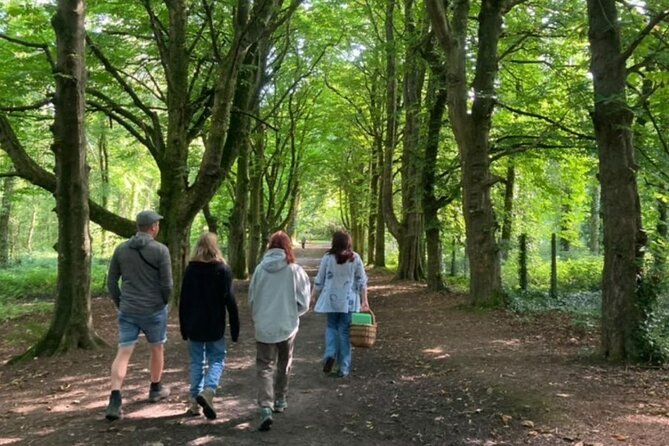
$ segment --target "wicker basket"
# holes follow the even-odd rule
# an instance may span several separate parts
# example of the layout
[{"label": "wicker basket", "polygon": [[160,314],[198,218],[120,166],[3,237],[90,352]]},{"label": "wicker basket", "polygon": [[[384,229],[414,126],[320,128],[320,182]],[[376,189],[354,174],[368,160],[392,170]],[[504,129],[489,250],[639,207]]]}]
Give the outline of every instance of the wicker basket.
[{"label": "wicker basket", "polygon": [[377,325],[375,316],[371,310],[367,312],[372,316],[372,325],[364,325],[352,324],[350,327],[350,342],[354,347],[363,348],[369,348],[374,345],[376,338]]}]

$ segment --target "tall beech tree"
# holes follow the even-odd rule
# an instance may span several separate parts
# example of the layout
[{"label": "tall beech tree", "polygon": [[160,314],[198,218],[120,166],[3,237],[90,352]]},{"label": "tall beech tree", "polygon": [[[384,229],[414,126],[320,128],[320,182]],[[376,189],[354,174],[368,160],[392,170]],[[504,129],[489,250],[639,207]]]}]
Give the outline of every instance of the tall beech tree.
[{"label": "tall beech tree", "polygon": [[413,0],[404,0],[404,29],[405,47],[402,91],[404,118],[404,125],[402,129],[402,151],[399,170],[401,175],[401,207],[399,218],[394,210],[393,189],[393,164],[398,135],[398,88],[397,73],[398,45],[395,39],[394,1],[389,1],[386,8],[385,22],[386,52],[386,132],[384,146],[385,155],[382,185],[383,189],[383,212],[388,230],[398,242],[399,250],[398,279],[421,280],[425,275],[423,260],[423,220],[422,197],[423,192],[422,175],[423,158],[421,153],[420,128],[421,94],[426,72],[426,65],[417,52],[420,48],[423,31],[416,23],[418,14]]},{"label": "tall beech tree", "polygon": [[669,15],[669,10],[665,10],[651,18],[642,32],[623,50],[617,8],[614,0],[588,0],[588,23],[594,91],[594,112],[592,116],[599,155],[599,160],[604,230],[604,265],[602,287],[602,309],[601,342],[604,356],[612,360],[641,359],[648,353],[643,334],[642,325],[650,310],[647,297],[641,294],[643,277],[642,264],[643,249],[646,241],[641,222],[641,209],[636,176],[637,168],[631,128],[634,116],[626,100],[627,61],[641,42],[657,24]]},{"label": "tall beech tree", "polygon": [[85,86],[86,80],[85,47],[85,2],[81,0],[58,0],[57,12],[52,21],[56,36],[57,50],[55,77],[56,88],[54,97],[55,117],[53,128],[54,142],[56,188],[55,193],[58,222],[58,275],[55,308],[49,329],[42,339],[25,353],[23,357],[50,355],[74,348],[97,348],[102,342],[93,330],[90,302],[91,246],[89,229],[87,146],[85,132]]},{"label": "tall beech tree", "polygon": [[[466,243],[470,272],[470,296],[475,304],[486,304],[499,302],[502,292],[499,252],[495,236],[497,226],[490,196],[493,182],[490,170],[490,145],[489,136],[496,92],[495,82],[498,71],[497,49],[502,27],[503,17],[515,3],[502,0],[489,0],[480,2],[480,10],[476,21],[477,31],[476,59],[472,84],[468,82],[468,61],[474,48],[467,45],[468,31],[472,26],[469,15],[471,6],[469,0],[425,0],[435,34],[444,53],[447,72],[447,104],[450,123],[459,149],[462,174],[463,204],[467,239]],[[473,100],[469,95],[473,90]]]}]

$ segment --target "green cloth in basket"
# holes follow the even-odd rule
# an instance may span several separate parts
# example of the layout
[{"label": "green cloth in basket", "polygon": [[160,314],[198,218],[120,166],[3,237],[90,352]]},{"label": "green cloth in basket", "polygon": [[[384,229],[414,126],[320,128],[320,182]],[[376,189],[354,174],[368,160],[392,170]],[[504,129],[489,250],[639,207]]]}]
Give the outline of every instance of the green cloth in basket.
[{"label": "green cloth in basket", "polygon": [[373,323],[373,319],[371,314],[369,313],[359,313],[354,312],[353,314],[352,312],[352,317],[351,324],[354,325],[372,325]]}]

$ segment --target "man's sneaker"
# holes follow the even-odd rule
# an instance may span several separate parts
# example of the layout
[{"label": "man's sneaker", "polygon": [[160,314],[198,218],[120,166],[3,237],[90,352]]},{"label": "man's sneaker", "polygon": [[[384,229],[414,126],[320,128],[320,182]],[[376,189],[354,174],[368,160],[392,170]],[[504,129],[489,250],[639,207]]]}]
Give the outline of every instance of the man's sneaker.
[{"label": "man's sneaker", "polygon": [[268,407],[261,407],[260,412],[260,420],[259,431],[269,431],[273,422],[272,415],[272,409]]},{"label": "man's sneaker", "polygon": [[287,407],[287,403],[285,399],[279,399],[275,401],[274,405],[273,412],[278,413],[283,413]]},{"label": "man's sneaker", "polygon": [[122,402],[121,397],[116,395],[112,394],[109,399],[109,403],[106,410],[105,414],[105,418],[110,421],[114,421],[122,418]]},{"label": "man's sneaker", "polygon": [[149,394],[149,402],[150,402],[154,403],[166,398],[170,395],[170,389],[167,387],[162,385],[156,389],[150,389]]},{"label": "man's sneaker", "polygon": [[186,416],[192,416],[190,417],[200,416],[202,413],[201,408],[196,399],[194,398],[189,398],[189,406],[186,412]]},{"label": "man's sneaker", "polygon": [[197,403],[202,407],[205,416],[209,419],[216,419],[216,414],[213,404],[213,400],[215,393],[215,389],[211,388],[205,388],[196,398]]}]

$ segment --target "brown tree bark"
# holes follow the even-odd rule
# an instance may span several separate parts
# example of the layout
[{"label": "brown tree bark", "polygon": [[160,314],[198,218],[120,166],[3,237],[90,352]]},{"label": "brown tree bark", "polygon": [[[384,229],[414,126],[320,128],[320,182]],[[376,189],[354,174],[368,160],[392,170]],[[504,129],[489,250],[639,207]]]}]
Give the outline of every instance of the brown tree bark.
[{"label": "brown tree bark", "polygon": [[635,155],[631,129],[633,114],[626,101],[626,61],[636,46],[655,24],[668,15],[668,10],[653,19],[642,33],[627,50],[623,51],[621,46],[620,27],[615,0],[588,0],[588,23],[594,91],[594,111],[592,115],[599,157],[602,208],[604,227],[604,263],[602,287],[602,306],[601,343],[603,356],[611,360],[642,359],[648,352],[641,327],[649,310],[650,300],[638,293],[643,287],[642,261],[645,238],[642,228],[640,202],[637,188]]},{"label": "brown tree bark", "polygon": [[249,237],[247,261],[247,269],[251,275],[258,264],[266,240],[263,237],[263,202],[262,183],[263,179],[265,152],[264,148],[265,128],[261,124],[256,130],[254,136],[254,143],[252,147],[252,157],[250,161],[250,188],[249,211],[248,223],[249,231]]},{"label": "brown tree bark", "polygon": [[433,69],[428,88],[428,108],[429,114],[427,126],[428,127],[425,148],[425,165],[423,181],[423,202],[425,225],[427,260],[427,283],[429,288],[435,290],[441,290],[445,288],[442,275],[443,267],[441,233],[441,223],[438,216],[440,210],[447,202],[436,196],[436,168],[439,149],[439,138],[445,112],[447,93],[445,86],[445,80],[441,74]]},{"label": "brown tree bark", "polygon": [[419,40],[414,17],[414,0],[405,0],[404,5],[405,25],[404,36],[408,43],[404,63],[403,103],[405,113],[401,162],[400,166],[402,203],[401,218],[396,217],[393,207],[393,163],[398,121],[397,112],[396,50],[393,19],[394,11],[394,1],[388,1],[386,9],[386,74],[387,78],[386,99],[386,132],[383,183],[383,212],[388,229],[398,243],[399,251],[399,262],[396,276],[400,279],[421,280],[425,277],[423,258],[423,235],[424,227],[422,203],[422,170],[423,160],[420,151],[420,121],[421,93],[426,70],[423,61],[418,57],[417,50]]},{"label": "brown tree bark", "polygon": [[511,245],[511,238],[513,218],[514,186],[515,188],[515,167],[513,164],[512,160],[509,160],[505,181],[504,202],[504,207],[503,220],[500,239],[500,251],[502,259],[506,259]]},{"label": "brown tree bark", "polygon": [[50,326],[45,336],[25,353],[16,359],[61,353],[73,348],[94,349],[103,343],[94,332],[90,304],[91,251],[89,228],[87,148],[85,136],[85,84],[86,80],[84,27],[85,5],[84,0],[58,0],[56,15],[52,19],[57,41],[56,91],[55,98],[54,142],[52,148],[55,155],[56,185],[56,209],[58,217],[58,269],[57,290],[54,311]]},{"label": "brown tree bark", "polygon": [[230,134],[225,144],[237,144],[238,153],[234,203],[228,226],[228,258],[234,277],[238,279],[245,279],[252,271],[247,271],[247,242],[249,203],[249,165],[251,129],[252,123],[249,115],[241,110],[257,110],[260,89],[268,52],[268,46],[263,39],[258,43],[253,45],[246,57],[244,68],[240,74],[240,85],[235,94],[235,107],[237,111],[233,113],[230,128]]},{"label": "brown tree bark", "polygon": [[[490,195],[492,183],[489,154],[489,135],[495,95],[495,81],[497,74],[497,47],[502,26],[503,0],[482,1],[477,21],[478,27],[476,61],[473,82],[470,89],[467,79],[467,59],[469,55],[466,45],[470,6],[468,1],[457,1],[448,8],[443,0],[427,0],[426,4],[436,37],[445,54],[448,77],[448,112],[454,135],[459,148],[462,172],[463,203],[467,241],[467,254],[470,268],[470,295],[473,303],[481,305],[499,304],[502,297],[501,274],[498,248],[495,238],[497,228]],[[474,98],[470,102],[469,93],[474,90]]]},{"label": "brown tree bark", "polygon": [[0,203],[0,268],[8,266],[10,259],[10,249],[11,245],[10,234],[10,220],[14,187],[16,180],[16,178],[7,176],[2,181],[2,199]]}]

